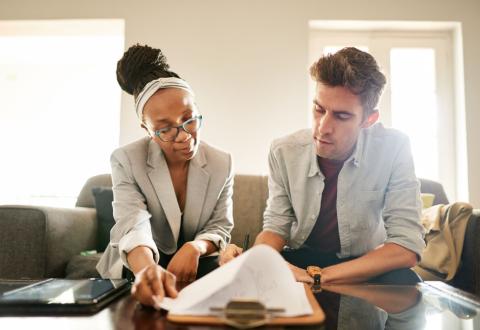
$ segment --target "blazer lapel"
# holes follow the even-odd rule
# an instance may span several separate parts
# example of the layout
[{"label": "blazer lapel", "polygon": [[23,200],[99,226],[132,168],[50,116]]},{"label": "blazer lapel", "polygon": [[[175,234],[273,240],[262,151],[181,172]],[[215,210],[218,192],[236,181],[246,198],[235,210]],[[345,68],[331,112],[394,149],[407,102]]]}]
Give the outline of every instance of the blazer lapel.
[{"label": "blazer lapel", "polygon": [[206,158],[201,144],[200,146],[197,155],[190,161],[187,185],[187,192],[185,209],[183,221],[183,228],[186,240],[193,239],[197,230],[207,193],[208,186],[210,178],[210,173],[205,169],[206,163],[207,165]]},{"label": "blazer lapel", "polygon": [[152,185],[154,188],[167,219],[171,230],[174,236],[175,243],[178,242],[181,220],[181,213],[176,196],[171,178],[165,158],[161,149],[155,142],[151,140],[149,145],[149,149],[147,163],[149,167],[148,175]]}]

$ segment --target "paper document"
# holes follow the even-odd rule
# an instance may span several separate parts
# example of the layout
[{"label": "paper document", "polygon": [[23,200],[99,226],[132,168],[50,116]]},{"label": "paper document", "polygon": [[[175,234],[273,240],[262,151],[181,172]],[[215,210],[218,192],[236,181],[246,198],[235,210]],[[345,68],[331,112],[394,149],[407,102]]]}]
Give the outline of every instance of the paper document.
[{"label": "paper document", "polygon": [[219,307],[224,308],[229,301],[234,298],[250,298],[259,300],[268,308],[282,308],[286,311],[280,316],[290,316],[311,315],[313,312],[306,295],[304,285],[296,281],[285,261],[278,252],[266,245],[260,245],[252,248],[233,260],[184,288],[175,299],[166,298],[161,302],[161,307],[176,315],[215,315],[210,311],[210,307]]}]

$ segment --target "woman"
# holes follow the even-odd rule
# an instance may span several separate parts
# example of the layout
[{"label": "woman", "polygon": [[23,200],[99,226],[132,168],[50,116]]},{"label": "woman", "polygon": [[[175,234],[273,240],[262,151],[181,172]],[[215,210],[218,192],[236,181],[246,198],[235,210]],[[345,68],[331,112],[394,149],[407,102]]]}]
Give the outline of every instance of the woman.
[{"label": "woman", "polygon": [[232,210],[233,177],[232,160],[230,155],[200,141],[199,134],[203,119],[196,106],[193,92],[189,85],[175,73],[170,70],[165,58],[160,50],[136,44],[127,50],[117,64],[117,79],[122,89],[134,96],[136,112],[141,126],[147,133],[147,137],[115,150],[111,157],[113,189],[114,196],[113,211],[116,223],[111,231],[111,241],[97,267],[103,278],[121,278],[122,270],[129,269],[136,277],[132,293],[143,304],[156,306],[163,295],[176,296],[174,281],[190,282],[219,266],[216,257],[207,256],[221,249],[228,243],[233,225]]}]

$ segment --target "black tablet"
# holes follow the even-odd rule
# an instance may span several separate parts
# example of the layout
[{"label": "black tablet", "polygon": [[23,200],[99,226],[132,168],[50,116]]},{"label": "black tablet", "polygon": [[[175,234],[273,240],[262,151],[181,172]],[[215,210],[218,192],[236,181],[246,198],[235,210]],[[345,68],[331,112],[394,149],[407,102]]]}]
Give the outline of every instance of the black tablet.
[{"label": "black tablet", "polygon": [[49,279],[4,292],[0,297],[0,315],[41,315],[80,314],[91,314],[97,312],[118,297],[129,291],[130,285],[126,279],[112,280],[92,278],[76,280],[68,279]]}]

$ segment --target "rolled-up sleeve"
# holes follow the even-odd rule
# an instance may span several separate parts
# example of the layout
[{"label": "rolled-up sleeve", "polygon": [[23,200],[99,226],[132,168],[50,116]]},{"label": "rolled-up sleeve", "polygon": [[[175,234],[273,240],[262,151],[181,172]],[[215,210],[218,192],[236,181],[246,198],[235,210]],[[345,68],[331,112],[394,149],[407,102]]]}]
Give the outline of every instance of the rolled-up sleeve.
[{"label": "rolled-up sleeve", "polygon": [[212,215],[205,225],[195,236],[195,240],[205,240],[210,241],[214,244],[222,251],[230,241],[231,236],[230,233],[233,228],[233,191],[234,177],[233,162],[231,157],[229,154],[229,168],[227,177],[216,204]]},{"label": "rolled-up sleeve", "polygon": [[413,160],[408,138],[406,138],[400,147],[393,163],[392,171],[386,193],[383,215],[387,237],[385,243],[394,243],[406,248],[416,253],[419,259],[425,246],[424,237],[424,229],[421,223],[420,217],[421,211],[420,186],[419,182],[415,175]]},{"label": "rolled-up sleeve", "polygon": [[153,239],[150,222],[151,215],[147,209],[145,197],[141,192],[133,177],[129,160],[125,153],[120,148],[112,154],[111,161],[113,188],[114,199],[113,204],[113,215],[116,222],[111,231],[110,236],[110,246],[114,249],[118,249],[121,260],[126,267],[130,268],[127,261],[127,254],[135,248],[139,246],[145,246],[150,248],[154,255],[155,262],[159,262],[159,255],[157,247]]},{"label": "rolled-up sleeve", "polygon": [[263,230],[273,232],[281,236],[287,243],[290,239],[292,223],[296,220],[295,214],[285,186],[285,182],[282,176],[282,171],[275,153],[275,147],[273,144],[270,149],[268,161],[269,163],[269,172],[268,183],[269,195],[266,208],[264,214]]}]

